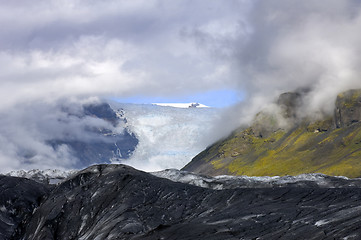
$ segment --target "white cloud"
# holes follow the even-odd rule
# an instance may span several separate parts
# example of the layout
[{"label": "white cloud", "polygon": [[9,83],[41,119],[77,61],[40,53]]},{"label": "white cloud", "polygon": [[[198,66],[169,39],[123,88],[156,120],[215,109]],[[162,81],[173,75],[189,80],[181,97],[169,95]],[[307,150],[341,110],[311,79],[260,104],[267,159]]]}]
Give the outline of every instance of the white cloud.
[{"label": "white cloud", "polygon": [[[246,92],[247,101],[235,110],[228,110],[226,120],[221,118],[220,123],[231,129],[247,121],[267,103],[273,101],[277,94],[301,87],[311,87],[306,111],[331,111],[336,94],[349,88],[361,88],[360,72],[361,12],[360,2],[354,1],[323,0],[315,1],[272,0],[268,1],[236,0],[224,1],[188,0],[167,1],[163,0],[109,1],[93,0],[89,1],[59,0],[47,1],[35,0],[33,1],[0,1],[0,102],[0,114],[5,115],[12,109],[25,104],[30,109],[37,109],[38,102],[45,102],[50,106],[61,99],[79,99],[94,96],[116,96],[125,97],[136,95],[172,96],[216,89],[238,88],[242,92]],[[9,114],[7,119],[13,116],[17,125],[25,115],[17,116]],[[40,120],[35,114],[31,119],[27,124],[36,124]],[[6,151],[16,148],[16,140]],[[33,111],[20,110],[30,115]],[[2,140],[6,142],[6,136],[1,134]],[[4,121],[1,117],[0,124]]]},{"label": "white cloud", "polygon": [[[2,108],[21,102],[39,99],[55,100],[62,97],[75,96],[110,95],[122,97],[141,94],[169,96],[230,86],[234,86],[233,74],[221,74],[223,70],[229,68],[229,63],[214,56],[208,50],[223,52],[227,50],[225,42],[229,36],[237,38],[239,13],[246,4],[241,1],[231,1],[227,3],[198,1],[105,1],[65,1],[35,1],[30,4],[26,1],[19,3],[0,2],[1,15],[0,24],[5,27],[0,29],[0,61],[3,67],[0,76],[2,86],[0,98],[4,104]],[[205,37],[214,39],[206,51],[193,41],[193,34],[183,34],[188,31],[204,31]]]}]

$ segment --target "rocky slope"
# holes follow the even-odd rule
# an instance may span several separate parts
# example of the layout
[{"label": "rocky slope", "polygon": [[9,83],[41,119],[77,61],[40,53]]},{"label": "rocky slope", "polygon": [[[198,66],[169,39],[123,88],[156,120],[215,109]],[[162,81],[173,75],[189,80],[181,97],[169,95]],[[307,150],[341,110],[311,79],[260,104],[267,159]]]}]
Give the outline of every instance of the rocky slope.
[{"label": "rocky slope", "polygon": [[214,175],[226,174],[255,176],[296,175],[304,173],[323,173],[329,175],[339,175],[351,177],[361,177],[361,90],[351,90],[338,95],[336,103],[334,116],[329,116],[317,121],[313,121],[309,119],[298,119],[297,113],[302,97],[301,93],[286,93],[281,95],[277,103],[279,112],[275,111],[265,111],[258,114],[250,127],[236,130],[228,137],[213,144],[194,158],[189,164],[185,166],[184,170],[205,174]]},{"label": "rocky slope", "polygon": [[[357,187],[347,187],[344,181],[341,188],[320,187],[316,184],[305,187],[299,185],[258,188],[256,183],[253,188],[240,183],[240,188],[236,187],[224,190],[215,190],[167,180],[121,165],[97,165],[85,169],[52,189],[48,189],[38,183],[20,178],[2,177],[8,185],[0,184],[0,192],[7,192],[0,199],[0,206],[5,205],[9,211],[0,210],[1,222],[9,213],[13,214],[8,228],[2,226],[3,239],[24,239],[28,240],[39,239],[151,239],[360,239],[361,207],[359,200],[361,196],[361,189]],[[354,184],[359,185],[361,180],[352,180]]]},{"label": "rocky slope", "polygon": [[171,180],[177,182],[189,184],[196,186],[218,190],[242,188],[268,188],[291,187],[314,188],[361,188],[361,178],[349,178],[341,176],[336,177],[322,174],[303,174],[295,176],[274,176],[272,177],[268,176],[256,177],[223,175],[212,177],[174,169],[169,169],[152,173],[153,175]]},{"label": "rocky slope", "polygon": [[48,195],[50,191],[50,187],[24,178],[20,178],[0,175],[0,239],[6,240],[7,239],[11,239],[11,235],[17,234],[21,235],[23,233],[18,225],[27,221],[35,208],[38,207],[42,199]]}]

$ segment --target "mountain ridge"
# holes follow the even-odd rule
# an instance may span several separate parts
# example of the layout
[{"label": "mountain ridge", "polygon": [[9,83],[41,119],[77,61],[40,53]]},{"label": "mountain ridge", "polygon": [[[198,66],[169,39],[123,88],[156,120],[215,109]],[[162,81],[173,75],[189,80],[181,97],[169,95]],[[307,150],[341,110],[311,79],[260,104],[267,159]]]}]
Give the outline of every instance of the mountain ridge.
[{"label": "mountain ridge", "polygon": [[[305,239],[360,239],[359,231],[361,211],[359,200],[361,196],[360,180],[350,180],[338,178],[330,178],[344,186],[339,188],[319,187],[311,184],[283,185],[272,187],[263,187],[256,182],[243,188],[233,187],[222,190],[216,190],[194,186],[157,177],[124,165],[105,164],[91,166],[69,177],[61,183],[50,188],[30,180],[0,175],[0,192],[6,192],[0,196],[0,229],[7,229],[1,237],[5,240],[10,239],[88,239],[183,239],[297,239],[301,237]],[[348,180],[357,183],[355,187],[348,188]],[[5,227],[12,224],[10,229]]]},{"label": "mountain ridge", "polygon": [[334,116],[330,115],[317,120],[305,118],[300,119],[297,115],[301,94],[297,93],[288,93],[282,94],[277,102],[278,109],[282,110],[278,113],[274,111],[257,113],[251,127],[238,129],[229,136],[215,143],[199,154],[188,164],[182,169],[202,174],[217,175],[227,174],[234,175],[263,176],[273,176],[296,175],[306,173],[321,173],[335,176],[340,175],[350,177],[361,177],[361,171],[361,116],[361,89],[354,89],[339,94],[336,98]]},{"label": "mountain ridge", "polygon": [[189,103],[152,103],[152,105],[155,105],[164,107],[168,107],[183,108],[208,108],[210,107],[203,104],[195,102],[191,102]]}]

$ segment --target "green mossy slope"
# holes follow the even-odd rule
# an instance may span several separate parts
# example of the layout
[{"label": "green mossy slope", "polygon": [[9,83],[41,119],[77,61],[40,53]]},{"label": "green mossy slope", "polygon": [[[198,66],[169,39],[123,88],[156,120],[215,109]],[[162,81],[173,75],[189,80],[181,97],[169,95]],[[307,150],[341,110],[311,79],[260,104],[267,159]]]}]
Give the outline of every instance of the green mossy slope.
[{"label": "green mossy slope", "polygon": [[[284,130],[277,130],[265,135],[256,134],[258,127],[254,125],[244,130],[237,130],[227,138],[216,143],[211,146],[194,158],[184,169],[190,171],[206,174],[214,175],[225,174],[254,176],[296,175],[306,173],[321,173],[329,175],[340,175],[350,177],[361,177],[361,122],[354,121],[346,126],[338,128],[335,127],[335,120],[332,116],[323,120],[310,123],[305,120],[301,123],[296,124],[292,129]],[[354,107],[354,104],[344,100],[344,93],[341,100],[345,102],[345,108]],[[353,99],[359,99],[353,94]],[[336,102],[340,105],[340,101]]]}]

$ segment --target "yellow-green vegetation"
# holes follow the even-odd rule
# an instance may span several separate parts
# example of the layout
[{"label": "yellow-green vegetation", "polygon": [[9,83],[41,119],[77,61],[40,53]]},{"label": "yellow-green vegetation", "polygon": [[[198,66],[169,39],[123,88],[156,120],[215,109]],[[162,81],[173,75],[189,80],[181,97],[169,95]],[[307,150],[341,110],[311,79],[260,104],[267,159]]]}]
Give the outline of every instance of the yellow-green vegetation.
[{"label": "yellow-green vegetation", "polygon": [[214,170],[213,174],[217,173],[217,169],[230,174],[237,175],[259,176],[294,175],[305,173],[322,173],[330,175],[341,175],[349,177],[361,177],[361,124],[359,123],[347,128],[333,129],[330,128],[330,119],[309,124],[300,124],[299,126],[288,131],[281,130],[275,131],[266,137],[255,136],[251,127],[244,130],[235,132],[231,136],[207,149],[205,155],[204,153],[198,156],[200,160],[208,162]]},{"label": "yellow-green vegetation", "polygon": [[320,132],[327,131],[327,130],[332,128],[334,124],[333,122],[333,118],[331,117],[329,117],[324,120],[316,121],[310,123],[307,127],[307,131],[312,132]]},{"label": "yellow-green vegetation", "polygon": [[350,108],[355,107],[358,103],[358,101],[357,101],[361,96],[361,90],[359,89],[354,89],[343,93],[338,94],[337,99],[338,102],[340,106],[345,106],[343,107]]},{"label": "yellow-green vegetation", "polygon": [[[323,173],[329,175],[341,175],[349,177],[361,177],[361,89],[356,90],[350,90],[338,95],[334,115],[315,122],[308,118],[296,119],[296,114],[284,114],[284,104],[280,112],[274,111],[262,112],[256,115],[251,127],[233,132],[229,137],[214,144],[195,157],[184,169],[212,175],[226,174],[256,176],[295,175],[306,173]],[[283,95],[283,102],[292,102],[292,94]],[[289,108],[298,104],[288,104]],[[295,110],[287,109],[291,112]]]}]

